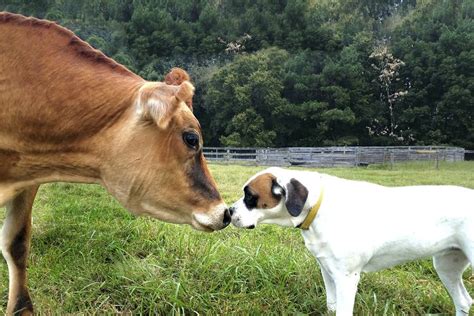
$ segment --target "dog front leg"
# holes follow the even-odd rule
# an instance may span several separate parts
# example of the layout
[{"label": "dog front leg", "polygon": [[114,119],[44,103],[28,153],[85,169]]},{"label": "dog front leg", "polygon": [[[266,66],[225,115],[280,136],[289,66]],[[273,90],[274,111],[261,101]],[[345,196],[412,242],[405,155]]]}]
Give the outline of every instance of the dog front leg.
[{"label": "dog front leg", "polygon": [[336,316],[346,316],[353,315],[353,311],[355,299],[358,283],[360,279],[360,272],[345,272],[343,273],[339,272],[333,275],[333,279],[336,287]]},{"label": "dog front leg", "polygon": [[329,273],[319,261],[318,261],[322,275],[325,287],[326,293],[327,308],[329,312],[335,312],[336,310],[336,287],[334,281],[332,277]]}]

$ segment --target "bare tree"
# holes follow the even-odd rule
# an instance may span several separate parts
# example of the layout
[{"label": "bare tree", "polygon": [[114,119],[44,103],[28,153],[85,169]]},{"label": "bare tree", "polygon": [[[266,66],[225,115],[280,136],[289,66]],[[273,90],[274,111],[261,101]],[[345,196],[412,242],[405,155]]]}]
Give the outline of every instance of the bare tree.
[{"label": "bare tree", "polygon": [[252,37],[248,34],[246,33],[240,37],[236,40],[235,41],[227,42],[219,36],[218,40],[219,42],[226,45],[226,50],[225,48],[226,53],[232,53],[236,54],[241,53],[245,50],[245,42],[251,39]]},{"label": "bare tree", "polygon": [[388,47],[384,45],[376,48],[374,50],[369,57],[373,62],[371,65],[378,73],[377,81],[381,89],[380,100],[388,106],[389,114],[389,126],[384,126],[376,119],[374,119],[373,126],[367,126],[370,135],[377,135],[388,136],[393,138],[400,142],[408,142],[414,140],[412,133],[405,133],[405,138],[403,135],[403,130],[399,130],[394,114],[394,108],[399,100],[408,93],[408,90],[398,90],[395,83],[399,81],[399,69],[406,64],[401,60],[393,56],[389,51]]}]

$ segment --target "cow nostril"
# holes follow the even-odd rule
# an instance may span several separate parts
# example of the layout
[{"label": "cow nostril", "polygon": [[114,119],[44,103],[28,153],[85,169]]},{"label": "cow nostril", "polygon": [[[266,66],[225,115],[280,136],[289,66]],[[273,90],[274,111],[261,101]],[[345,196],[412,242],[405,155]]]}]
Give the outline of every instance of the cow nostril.
[{"label": "cow nostril", "polygon": [[235,212],[235,208],[234,207],[230,207],[229,210],[230,216],[233,216],[234,212]]},{"label": "cow nostril", "polygon": [[230,209],[226,209],[224,213],[223,220],[223,224],[226,226],[230,224],[231,220],[231,214],[229,210]]}]

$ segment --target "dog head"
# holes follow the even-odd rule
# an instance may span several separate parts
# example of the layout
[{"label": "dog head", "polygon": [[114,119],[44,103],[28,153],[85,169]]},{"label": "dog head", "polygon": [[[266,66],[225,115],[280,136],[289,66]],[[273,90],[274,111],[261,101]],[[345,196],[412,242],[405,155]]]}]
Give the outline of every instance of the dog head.
[{"label": "dog head", "polygon": [[279,168],[270,168],[256,174],[247,181],[243,188],[243,197],[234,203],[230,210],[232,217],[233,226],[245,228],[253,228],[260,223],[271,223],[291,227],[299,225],[304,219],[306,214],[303,210],[308,208],[307,203],[309,193],[307,188],[300,180],[298,175],[302,172],[286,170]]}]

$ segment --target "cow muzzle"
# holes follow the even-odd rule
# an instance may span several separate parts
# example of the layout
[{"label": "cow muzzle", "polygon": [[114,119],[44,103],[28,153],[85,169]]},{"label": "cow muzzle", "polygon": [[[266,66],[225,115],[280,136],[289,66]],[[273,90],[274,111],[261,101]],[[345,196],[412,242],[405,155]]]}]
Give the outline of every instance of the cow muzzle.
[{"label": "cow muzzle", "polygon": [[205,213],[203,212],[194,212],[192,218],[192,227],[198,230],[210,232],[223,229],[229,225],[231,221],[231,216],[229,210],[225,204],[219,204],[210,211]]}]

